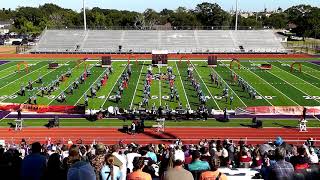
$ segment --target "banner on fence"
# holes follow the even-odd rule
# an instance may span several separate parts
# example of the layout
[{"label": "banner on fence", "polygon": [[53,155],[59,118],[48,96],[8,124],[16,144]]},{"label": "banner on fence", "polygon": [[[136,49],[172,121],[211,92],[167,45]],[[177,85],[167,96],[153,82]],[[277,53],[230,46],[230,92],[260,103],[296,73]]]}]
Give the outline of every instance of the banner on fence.
[{"label": "banner on fence", "polygon": [[306,115],[317,116],[315,115],[320,115],[320,106],[309,107],[297,106],[260,106],[256,107],[248,107],[244,109],[246,113],[258,115],[302,115],[303,113],[304,108],[306,108]]},{"label": "banner on fence", "polygon": [[22,104],[8,103],[0,103],[0,110],[4,111],[8,111],[15,112],[19,110],[19,109],[23,112],[45,113],[49,113],[68,114],[84,114],[85,112],[85,107],[79,106],[62,106],[64,105],[59,106],[55,106],[39,105]]}]

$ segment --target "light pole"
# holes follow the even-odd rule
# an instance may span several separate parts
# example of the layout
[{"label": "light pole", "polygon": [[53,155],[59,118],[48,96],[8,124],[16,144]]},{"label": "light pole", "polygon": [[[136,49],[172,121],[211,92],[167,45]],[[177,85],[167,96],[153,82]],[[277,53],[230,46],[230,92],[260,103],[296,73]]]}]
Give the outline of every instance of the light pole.
[{"label": "light pole", "polygon": [[235,26],[235,31],[239,30],[238,29],[238,0],[236,0],[236,10],[235,17],[236,15]]},{"label": "light pole", "polygon": [[83,0],[83,10],[84,24],[84,30],[86,31],[87,30],[86,19],[86,13],[85,0]]}]

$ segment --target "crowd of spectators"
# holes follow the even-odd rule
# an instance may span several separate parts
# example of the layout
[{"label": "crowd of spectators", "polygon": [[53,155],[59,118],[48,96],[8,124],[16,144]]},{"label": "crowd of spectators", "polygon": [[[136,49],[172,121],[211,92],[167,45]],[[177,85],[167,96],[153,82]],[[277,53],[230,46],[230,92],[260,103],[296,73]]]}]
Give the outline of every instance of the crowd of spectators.
[{"label": "crowd of spectators", "polygon": [[319,166],[319,149],[315,147],[313,141],[309,140],[301,146],[294,146],[287,143],[279,137],[275,142],[271,142],[261,145],[247,145],[244,141],[240,141],[236,144],[231,140],[202,140],[197,144],[183,144],[179,140],[168,145],[160,144],[139,145],[134,143],[128,144],[121,143],[109,146],[98,143],[94,143],[90,145],[76,144],[71,143],[65,144],[48,142],[42,145],[38,142],[29,144],[23,139],[20,144],[12,144],[0,145],[0,176],[11,180],[19,179],[28,180],[61,180],[65,179],[72,180],[149,180],[153,179],[174,180],[191,180],[195,179],[204,180],[223,180],[228,179],[228,175],[221,172],[221,168],[248,168],[256,170],[257,174],[251,178],[262,179],[320,179]]}]

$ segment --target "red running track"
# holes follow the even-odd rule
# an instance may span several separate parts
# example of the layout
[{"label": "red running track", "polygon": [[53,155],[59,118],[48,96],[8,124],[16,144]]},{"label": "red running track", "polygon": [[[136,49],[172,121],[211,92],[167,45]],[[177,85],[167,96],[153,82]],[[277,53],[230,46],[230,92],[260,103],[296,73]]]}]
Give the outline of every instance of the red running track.
[{"label": "red running track", "polygon": [[25,128],[21,131],[16,131],[5,128],[0,128],[0,139],[3,139],[9,142],[19,143],[22,138],[31,141],[37,141],[44,142],[50,137],[54,141],[61,141],[66,142],[69,138],[74,142],[79,139],[82,139],[86,143],[91,143],[94,139],[98,142],[106,144],[113,144],[118,143],[121,139],[125,143],[137,142],[141,144],[154,143],[171,143],[173,139],[181,139],[186,143],[196,143],[201,139],[223,139],[228,138],[237,141],[241,138],[247,138],[249,143],[253,144],[262,143],[268,140],[274,140],[277,136],[281,136],[284,140],[300,140],[300,142],[295,141],[293,144],[302,144],[307,138],[311,137],[315,139],[320,139],[320,128],[311,128],[307,130],[309,132],[299,133],[297,129],[279,128],[265,128],[261,129],[245,128],[166,128],[164,133],[158,133],[153,129],[146,129],[144,133],[133,135],[126,134],[119,131],[115,128],[55,128],[51,129],[43,128]]}]

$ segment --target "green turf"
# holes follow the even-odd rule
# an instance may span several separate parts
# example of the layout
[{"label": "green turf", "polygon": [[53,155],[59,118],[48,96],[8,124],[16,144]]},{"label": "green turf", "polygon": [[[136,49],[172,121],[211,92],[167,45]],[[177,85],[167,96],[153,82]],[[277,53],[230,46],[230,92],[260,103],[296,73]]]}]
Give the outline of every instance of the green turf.
[{"label": "green turf", "polygon": [[[252,120],[250,119],[232,119],[228,122],[222,122],[211,119],[206,121],[197,120],[181,121],[166,121],[165,124],[166,127],[247,127],[251,124]],[[132,121],[127,121],[107,119],[92,122],[84,119],[60,119],[60,127],[73,127],[71,126],[80,127],[121,127],[124,125],[130,125]],[[297,127],[297,120],[287,119],[261,119],[263,122],[263,127],[286,127],[288,128],[293,127]],[[49,121],[46,119],[27,119],[23,122],[25,127],[31,127],[29,126],[40,127],[46,125]],[[14,123],[14,119],[5,119],[0,122],[0,127],[9,127],[9,123]],[[319,120],[308,120],[308,127],[319,127]],[[145,126],[151,126],[157,124],[156,122],[152,121],[145,121]]]},{"label": "green turf", "polygon": [[17,71],[17,63],[15,62],[6,62],[8,63],[1,64],[0,67],[0,72],[2,72],[2,71],[12,67],[15,67]]},{"label": "green turf", "polygon": [[[191,65],[195,67],[194,75],[195,79],[200,82],[202,90],[209,99],[207,103],[208,107],[216,110],[226,108],[231,108],[229,98],[227,102],[221,97],[224,86],[229,88],[229,95],[233,95],[234,99],[233,104],[233,109],[238,107],[243,108],[247,106],[293,106],[297,105],[308,106],[320,106],[320,66],[307,62],[302,62],[302,72],[298,72],[298,67],[295,65],[294,72],[290,72],[290,65],[293,63],[287,59],[277,59],[278,61],[269,61],[273,67],[271,71],[261,70],[257,67],[268,60],[264,59],[256,59],[253,61],[242,61],[240,70],[235,67],[231,70],[228,61],[220,62],[218,68],[208,68],[206,61],[192,61]],[[18,96],[17,94],[22,84],[26,85],[29,80],[35,81],[42,75],[45,87],[59,75],[66,72],[69,67],[73,70],[72,76],[60,85],[57,90],[53,92],[51,96],[38,97],[37,102],[41,105],[70,105],[83,104],[83,97],[85,93],[90,94],[90,86],[94,85],[101,77],[106,69],[93,66],[99,62],[87,62],[93,73],[79,89],[74,91],[73,95],[67,95],[67,103],[61,103],[55,100],[62,92],[68,91],[70,85],[84,73],[84,62],[79,67],[74,59],[50,59],[51,62],[54,61],[64,65],[55,70],[48,69],[48,62],[43,59],[29,61],[29,73],[24,71],[24,66],[21,66],[21,72],[17,73],[17,67],[18,61],[13,61],[0,65],[0,101],[10,103],[23,103],[27,101],[29,95],[40,94],[38,87],[42,84],[34,83],[34,91],[28,91],[25,97]],[[117,104],[109,97],[115,95],[118,88],[119,78],[122,72],[126,70],[126,62],[113,61],[114,74],[110,75],[107,85],[102,87],[97,93],[97,98],[93,99],[89,98],[89,109],[98,109],[101,107],[118,106],[126,109],[131,107],[137,107],[142,100],[143,96],[143,85],[150,60],[137,64],[132,61],[132,67],[133,73],[129,82],[129,88],[125,89],[120,103]],[[187,62],[169,62],[169,66],[173,66],[173,71],[176,76],[175,85],[178,91],[183,108],[190,104],[192,109],[198,108],[200,104],[196,92],[187,76],[187,70],[188,66]],[[164,80],[154,80],[151,89],[151,95],[158,98],[148,100],[150,108],[154,102],[157,106],[168,104],[170,108],[175,108],[179,105],[177,101],[171,102],[161,97],[170,95],[170,91],[169,82]],[[264,97],[261,99],[251,99],[248,93],[243,92],[231,76],[231,72],[235,73],[245,80],[257,91],[258,95]],[[223,80],[223,87],[217,87],[211,81],[209,75],[213,72],[217,73]],[[168,72],[166,67],[153,67],[153,73],[155,74]]]},{"label": "green turf", "polygon": [[[57,78],[57,75],[59,78],[62,74],[66,73],[69,68],[71,69],[72,68],[75,66],[75,63],[67,62],[64,64],[60,64],[60,67],[54,70],[51,70],[47,69],[46,71],[39,73],[38,78],[42,75],[42,79],[43,83],[33,83],[33,88],[35,89],[27,94],[38,94],[39,97],[40,95],[40,88],[41,86],[45,87],[49,85],[51,82]],[[24,103],[28,100],[28,96],[16,96],[17,97],[12,99],[8,99],[4,102]]]},{"label": "green turf", "polygon": [[[110,106],[117,106],[121,108],[129,108],[131,104],[135,89],[135,86],[137,82],[138,84],[138,79],[141,72],[141,68],[143,67],[143,62],[138,63],[140,64],[134,64],[136,63],[132,62],[132,73],[128,83],[128,88],[124,88],[124,91],[121,100],[118,104],[113,100],[109,98],[105,103],[103,106],[103,107],[107,108]],[[118,82],[117,82],[112,90],[111,95],[116,95],[120,81],[118,79]]]},{"label": "green turf", "polygon": [[[298,89],[296,87],[289,83],[283,80],[290,78],[294,78],[290,80],[292,83],[296,83],[297,81],[292,75],[288,74],[285,72],[278,71],[278,69],[274,68],[273,69],[269,71],[261,70],[255,67],[252,68],[251,63],[247,62],[249,63],[241,63],[247,68],[251,68],[251,71],[263,79],[271,85],[280,91],[288,97],[293,101],[301,105],[310,106],[315,106],[319,104],[317,101],[313,100],[306,100],[303,96],[307,95],[306,94]],[[274,99],[278,100],[278,95]],[[273,97],[273,94],[268,95]],[[260,82],[256,82],[254,83],[258,83]]]},{"label": "green turf", "polygon": [[[241,67],[241,69],[235,68],[234,66],[233,70],[237,75],[246,81],[249,85],[255,89],[260,96],[264,97],[264,98],[259,100],[265,102],[264,105],[270,106],[271,105],[277,106],[288,105],[297,105],[295,102],[290,99],[283,93],[275,87],[270,84],[267,83],[269,82],[265,80],[259,76],[251,70],[251,66],[247,67]],[[266,96],[275,96],[274,98],[270,99],[265,98]],[[222,65],[229,67],[230,65],[229,63],[225,63]],[[244,97],[248,98],[249,94],[245,93]],[[239,90],[242,91],[242,90],[243,89]]]},{"label": "green turf", "polygon": [[[88,104],[91,109],[99,109],[104,105],[106,100],[107,100],[111,93],[111,91],[113,87],[124,70],[126,66],[126,64],[122,62],[113,62],[112,66],[113,66],[114,71],[113,74],[110,74],[107,82],[106,85],[101,87],[101,88],[97,93],[97,98],[89,98],[88,100]],[[83,104],[84,102],[83,96],[79,102],[79,104]]]},{"label": "green turf", "polygon": [[[38,104],[44,105],[48,105],[54,102],[55,102],[55,100],[58,96],[62,92],[68,89],[69,85],[74,82],[77,78],[79,78],[82,73],[83,75],[84,69],[84,64],[77,66],[76,62],[70,62],[70,65],[74,68],[71,68],[72,72],[72,73],[71,77],[67,78],[65,81],[60,83],[60,85],[56,91],[52,92],[52,94],[50,95],[46,95],[43,97],[38,97],[37,102],[38,100]],[[55,76],[54,78],[56,78]]]}]

